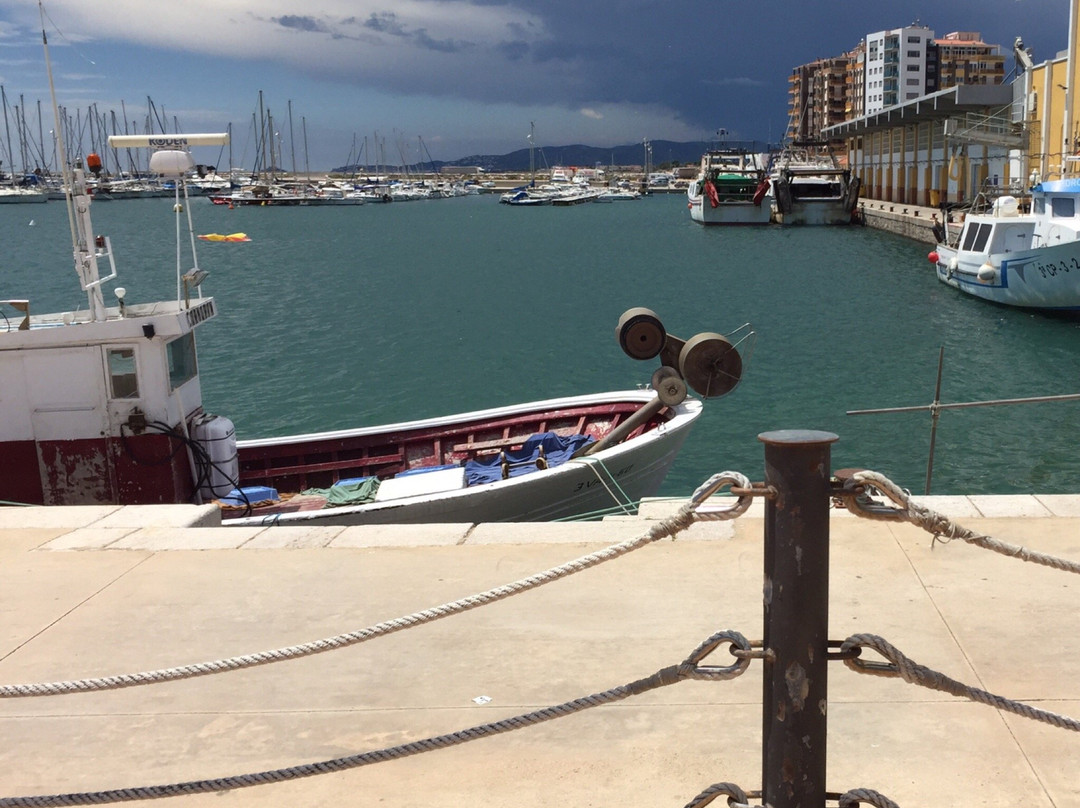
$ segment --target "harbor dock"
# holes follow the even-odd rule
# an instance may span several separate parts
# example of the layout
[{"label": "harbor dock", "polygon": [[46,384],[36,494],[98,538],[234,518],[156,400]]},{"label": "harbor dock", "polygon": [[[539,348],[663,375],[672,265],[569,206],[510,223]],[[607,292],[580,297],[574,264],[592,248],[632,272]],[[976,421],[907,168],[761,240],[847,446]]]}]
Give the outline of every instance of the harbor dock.
[{"label": "harbor dock", "polygon": [[[146,787],[286,769],[395,747],[536,711],[639,680],[682,661],[712,633],[725,629],[762,639],[764,501],[759,497],[738,520],[702,522],[550,584],[434,621],[356,642],[363,630],[504,585],[646,533],[679,511],[679,500],[647,500],[638,515],[588,523],[486,524],[349,527],[220,527],[213,506],[0,508],[0,684],[55,682],[165,670],[351,635],[334,650],[193,678],[95,692],[0,699],[0,806],[14,798]],[[393,760],[258,785],[171,797],[158,804],[227,806],[383,804],[399,806],[552,805],[686,806],[713,783],[733,783],[752,794],[762,782],[762,661],[756,660],[731,681],[685,681],[528,727]],[[962,683],[1063,716],[1080,717],[1080,617],[1073,574],[997,554],[959,540],[943,542],[910,523],[869,520],[837,508],[830,513],[830,637],[878,634],[914,661]],[[834,660],[828,676],[828,791],[871,789],[905,808],[938,804],[1080,808],[1080,734],[892,677],[868,676]],[[1080,496],[914,497],[970,530],[1044,553],[1080,561]],[[723,645],[704,662],[726,667],[734,658]]]}]

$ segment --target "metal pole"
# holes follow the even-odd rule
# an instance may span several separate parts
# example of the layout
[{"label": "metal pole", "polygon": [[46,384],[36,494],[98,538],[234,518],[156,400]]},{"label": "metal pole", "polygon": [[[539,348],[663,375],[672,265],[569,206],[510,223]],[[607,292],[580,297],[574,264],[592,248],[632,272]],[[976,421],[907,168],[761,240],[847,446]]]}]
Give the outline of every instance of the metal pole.
[{"label": "metal pole", "polygon": [[834,433],[804,430],[782,430],[758,435],[765,446],[765,484],[775,490],[776,496],[767,501],[765,518],[764,645],[768,652],[764,664],[763,731],[763,802],[771,808],[823,808],[826,797],[827,671],[829,570],[830,445],[838,439]]}]

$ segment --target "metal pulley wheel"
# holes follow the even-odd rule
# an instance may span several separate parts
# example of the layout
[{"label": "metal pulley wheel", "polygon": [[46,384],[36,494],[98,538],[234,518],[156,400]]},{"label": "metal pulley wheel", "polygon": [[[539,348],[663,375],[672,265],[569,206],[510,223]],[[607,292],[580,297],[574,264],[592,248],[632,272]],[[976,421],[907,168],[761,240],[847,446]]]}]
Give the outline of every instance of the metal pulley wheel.
[{"label": "metal pulley wheel", "polygon": [[738,352],[729,340],[716,333],[705,332],[696,335],[686,342],[680,352],[678,366],[682,377],[690,388],[703,397],[719,397],[733,390],[740,380],[742,371],[742,361]]},{"label": "metal pulley wheel", "polygon": [[662,323],[653,311],[645,308],[632,308],[622,314],[616,330],[616,335],[620,346],[627,355],[635,359],[650,359],[660,354],[666,341],[666,333]]},{"label": "metal pulley wheel", "polygon": [[688,392],[686,383],[678,374],[677,370],[669,366],[662,366],[652,375],[651,386],[656,392],[658,397],[663,404],[670,407],[680,404],[686,399]]}]

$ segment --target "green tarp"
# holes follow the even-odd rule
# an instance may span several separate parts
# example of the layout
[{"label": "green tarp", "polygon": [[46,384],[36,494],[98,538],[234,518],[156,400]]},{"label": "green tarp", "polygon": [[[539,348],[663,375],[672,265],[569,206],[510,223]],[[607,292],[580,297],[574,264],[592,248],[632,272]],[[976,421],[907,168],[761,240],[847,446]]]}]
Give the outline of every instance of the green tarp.
[{"label": "green tarp", "polygon": [[315,488],[302,491],[306,495],[317,495],[327,498],[326,507],[333,507],[362,504],[373,501],[379,486],[379,481],[375,476],[354,481],[340,482],[330,488],[322,489]]}]

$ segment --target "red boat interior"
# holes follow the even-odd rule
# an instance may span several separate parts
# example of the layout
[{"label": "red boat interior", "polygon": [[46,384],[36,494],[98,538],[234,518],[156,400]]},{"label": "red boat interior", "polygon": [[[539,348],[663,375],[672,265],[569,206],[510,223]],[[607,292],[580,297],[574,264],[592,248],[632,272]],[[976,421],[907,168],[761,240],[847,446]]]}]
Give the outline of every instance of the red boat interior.
[{"label": "red boat interior", "polygon": [[[384,482],[405,472],[464,465],[466,461],[519,448],[530,436],[551,431],[561,436],[587,435],[599,441],[643,406],[641,401],[628,400],[517,414],[499,418],[391,432],[337,436],[320,439],[307,438],[291,443],[239,446],[240,481],[244,489],[264,487],[280,492],[281,500],[273,503],[249,503],[224,508],[225,516],[259,515],[322,508],[326,503],[326,496],[299,493],[313,489],[327,489],[343,481],[374,477]],[[664,407],[623,439],[651,430],[674,416]]]}]

